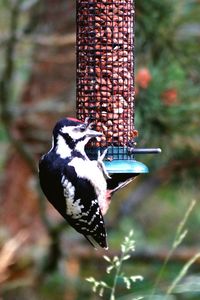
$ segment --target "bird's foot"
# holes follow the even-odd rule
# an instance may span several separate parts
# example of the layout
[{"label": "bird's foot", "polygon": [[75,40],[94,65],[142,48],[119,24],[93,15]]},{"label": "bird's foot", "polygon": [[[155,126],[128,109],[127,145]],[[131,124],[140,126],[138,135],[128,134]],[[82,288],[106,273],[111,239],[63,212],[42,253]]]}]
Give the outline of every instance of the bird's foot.
[{"label": "bird's foot", "polygon": [[92,121],[90,116],[88,117],[86,117],[84,123],[87,128],[92,129],[93,125],[94,127],[94,122]]},{"label": "bird's foot", "polygon": [[105,165],[103,161],[107,153],[107,149],[105,149],[101,155],[100,151],[98,151],[98,155],[97,162],[98,167],[102,170],[103,174],[106,179],[111,179],[110,175],[109,174],[106,169]]}]

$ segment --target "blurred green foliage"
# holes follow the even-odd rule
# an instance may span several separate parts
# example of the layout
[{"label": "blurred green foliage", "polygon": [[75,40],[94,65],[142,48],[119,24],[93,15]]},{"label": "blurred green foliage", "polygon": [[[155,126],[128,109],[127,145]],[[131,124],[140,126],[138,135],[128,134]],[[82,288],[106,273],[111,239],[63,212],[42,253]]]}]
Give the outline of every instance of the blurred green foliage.
[{"label": "blurred green foliage", "polygon": [[[179,160],[184,160],[186,156],[190,160],[199,156],[200,148],[199,132],[200,108],[199,102],[200,94],[200,66],[199,45],[200,35],[195,28],[200,28],[198,17],[200,13],[200,7],[198,1],[185,1],[181,0],[173,1],[161,1],[154,0],[150,1],[136,1],[136,63],[137,67],[136,76],[136,85],[138,85],[138,93],[136,96],[136,128],[139,129],[140,135],[138,141],[141,145],[160,146],[164,152],[157,161],[151,159],[150,166],[158,162],[157,167],[164,162],[165,164],[169,161],[174,159]],[[142,66],[147,68],[151,77],[148,87],[142,88],[137,82],[137,74]]]}]

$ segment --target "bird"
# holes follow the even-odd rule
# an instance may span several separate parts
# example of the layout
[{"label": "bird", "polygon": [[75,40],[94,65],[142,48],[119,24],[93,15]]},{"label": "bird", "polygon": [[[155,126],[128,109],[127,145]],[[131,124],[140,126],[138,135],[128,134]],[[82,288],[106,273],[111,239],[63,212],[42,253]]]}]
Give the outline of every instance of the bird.
[{"label": "bird", "polygon": [[41,188],[46,197],[49,201],[62,216],[76,231],[80,233],[96,248],[98,245],[104,249],[108,249],[107,234],[103,217],[106,213],[109,207],[112,195],[119,189],[127,185],[131,180],[129,179],[120,183],[112,189],[108,189],[107,181],[112,179],[106,170],[103,160],[107,152],[107,148],[102,153],[98,152],[98,156],[96,160],[90,160],[84,148],[90,140],[95,138],[98,139],[104,134],[91,128],[94,126],[87,117],[84,122],[73,118],[63,118],[56,123],[53,130],[52,141],[52,146],[50,150],[42,156],[39,162],[39,179]]},{"label": "bird", "polygon": [[107,188],[106,177],[109,176],[106,171],[103,162],[104,154],[99,156],[97,160],[90,160],[86,154],[85,149],[85,145],[93,138],[101,137],[102,133],[91,129],[92,126],[87,117],[86,122],[82,122],[74,118],[63,118],[57,122],[53,130],[52,143],[51,149],[41,157],[39,164],[39,178],[41,187],[46,197],[49,201],[75,230],[84,235],[87,240],[94,246],[97,244],[106,249],[108,248],[106,231],[103,216],[105,208],[104,208],[107,195]]}]

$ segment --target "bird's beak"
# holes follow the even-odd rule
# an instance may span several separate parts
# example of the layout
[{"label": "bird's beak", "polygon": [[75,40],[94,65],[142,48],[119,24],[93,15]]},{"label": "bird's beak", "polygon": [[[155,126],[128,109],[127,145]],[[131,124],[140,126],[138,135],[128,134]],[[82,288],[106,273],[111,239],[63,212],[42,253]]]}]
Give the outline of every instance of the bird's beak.
[{"label": "bird's beak", "polygon": [[97,131],[87,128],[86,135],[91,138],[95,138],[100,137],[104,134],[102,133]]}]

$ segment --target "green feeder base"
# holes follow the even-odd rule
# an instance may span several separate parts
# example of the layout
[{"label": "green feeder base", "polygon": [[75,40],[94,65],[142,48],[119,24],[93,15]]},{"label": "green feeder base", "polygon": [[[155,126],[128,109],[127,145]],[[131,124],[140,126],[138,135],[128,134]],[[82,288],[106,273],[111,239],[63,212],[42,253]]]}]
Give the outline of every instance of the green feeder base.
[{"label": "green feeder base", "polygon": [[[144,164],[140,162],[135,160],[134,154],[155,153],[159,153],[162,151],[158,148],[152,149],[131,149],[127,147],[113,147],[108,147],[104,162],[106,169],[111,178],[107,180],[107,185],[109,190],[112,190],[118,187],[119,183],[124,182],[132,178],[132,179],[141,174],[149,173],[148,167]],[[98,159],[98,153],[102,153],[107,148],[87,148],[86,150],[87,154],[92,161]]]},{"label": "green feeder base", "polygon": [[[147,173],[149,172],[148,167],[144,164],[135,160],[133,154],[130,154],[127,147],[111,147],[111,146],[107,148],[107,152],[104,162],[104,163],[109,174],[132,174],[136,174]],[[94,159],[96,160],[98,156],[98,152],[103,153],[103,152],[106,148],[87,148],[86,151],[90,159]]]},{"label": "green feeder base", "polygon": [[116,174],[120,173],[133,174],[138,174],[147,173],[149,172],[148,167],[144,164],[135,160],[114,160],[112,161],[106,161],[104,162],[106,169],[107,170],[109,174]]}]

